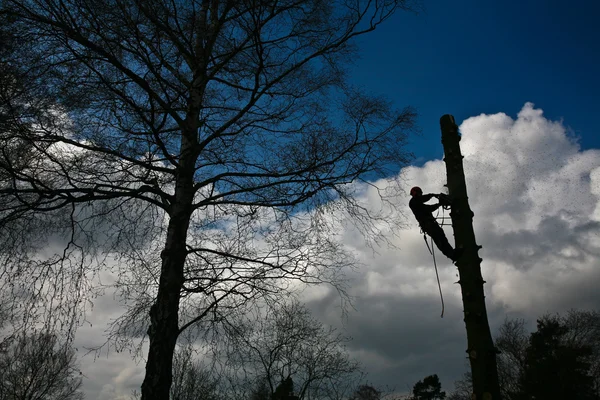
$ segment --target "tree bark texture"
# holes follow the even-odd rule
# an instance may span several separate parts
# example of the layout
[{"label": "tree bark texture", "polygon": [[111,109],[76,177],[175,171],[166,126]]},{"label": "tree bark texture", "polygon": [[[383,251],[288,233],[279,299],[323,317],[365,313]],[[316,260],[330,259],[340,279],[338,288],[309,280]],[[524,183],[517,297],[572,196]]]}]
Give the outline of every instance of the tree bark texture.
[{"label": "tree bark texture", "polygon": [[168,399],[172,380],[172,370],[173,356],[179,332],[179,324],[178,317],[181,291],[184,281],[184,266],[187,254],[186,243],[187,234],[193,209],[194,188],[195,142],[193,131],[182,133],[180,167],[176,178],[175,195],[175,200],[171,208],[165,247],[161,254],[162,261],[158,292],[155,302],[150,310],[149,347],[145,378],[142,384],[142,399],[147,400]]},{"label": "tree bark texture", "polygon": [[459,282],[461,287],[468,346],[467,350],[473,378],[473,392],[472,399],[477,400],[496,400],[501,398],[498,379],[496,359],[496,350],[492,338],[487,317],[483,285],[484,281],[481,272],[481,259],[478,254],[480,246],[476,244],[472,221],[474,215],[469,206],[465,178],[462,161],[463,157],[460,150],[458,128],[452,115],[443,115],[440,120],[447,175],[447,185],[452,203],[452,210],[450,214],[457,248],[463,248],[464,252],[457,262],[460,278]]}]

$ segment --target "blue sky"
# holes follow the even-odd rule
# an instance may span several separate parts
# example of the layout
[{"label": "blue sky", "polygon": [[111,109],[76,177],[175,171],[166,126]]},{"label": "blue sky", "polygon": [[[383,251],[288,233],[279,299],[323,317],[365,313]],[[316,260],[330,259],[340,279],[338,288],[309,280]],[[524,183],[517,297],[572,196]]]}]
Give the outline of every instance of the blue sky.
[{"label": "blue sky", "polygon": [[413,139],[411,149],[417,158],[415,164],[441,157],[443,150],[440,142],[439,117],[447,113],[453,114],[459,122],[471,116],[502,112],[514,117],[526,102],[533,102],[550,120],[561,120],[578,136],[583,149],[600,147],[600,134],[596,117],[600,108],[600,30],[597,20],[600,10],[600,2],[591,0],[551,1],[430,0],[424,2],[425,10],[418,15],[400,12],[373,34],[364,36],[359,42],[361,55],[352,72],[353,82],[375,93],[387,95],[397,106],[412,105],[417,108],[422,136]]}]

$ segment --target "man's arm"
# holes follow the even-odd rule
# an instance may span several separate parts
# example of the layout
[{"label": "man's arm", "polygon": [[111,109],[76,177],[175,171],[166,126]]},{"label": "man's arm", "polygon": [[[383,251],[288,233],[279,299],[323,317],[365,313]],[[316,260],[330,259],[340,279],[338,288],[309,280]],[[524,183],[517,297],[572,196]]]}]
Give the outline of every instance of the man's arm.
[{"label": "man's arm", "polygon": [[419,197],[419,200],[423,203],[425,203],[430,200],[434,197],[436,197],[437,199],[438,195],[437,194],[429,193],[430,194],[425,194]]},{"label": "man's arm", "polygon": [[432,205],[426,204],[424,205],[430,213],[438,209],[441,205],[440,203],[437,203]]}]

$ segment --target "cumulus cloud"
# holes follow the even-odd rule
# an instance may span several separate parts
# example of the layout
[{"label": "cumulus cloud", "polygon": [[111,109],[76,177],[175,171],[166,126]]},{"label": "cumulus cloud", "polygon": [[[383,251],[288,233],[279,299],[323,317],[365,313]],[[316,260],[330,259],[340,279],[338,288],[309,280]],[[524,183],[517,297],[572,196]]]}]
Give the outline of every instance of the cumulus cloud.
[{"label": "cumulus cloud", "polygon": [[546,120],[541,110],[527,102],[515,121],[502,113],[491,116],[482,115],[468,119],[461,126],[462,142],[469,193],[476,216],[474,222],[478,239],[483,245],[484,270],[490,275],[489,301],[503,305],[509,310],[521,311],[559,311],[569,307],[598,307],[598,299],[590,285],[579,286],[585,282],[597,282],[599,277],[600,225],[597,212],[600,202],[600,150],[582,151],[562,123]]},{"label": "cumulus cloud", "polygon": [[[484,245],[481,254],[488,310],[492,331],[507,317],[524,317],[534,323],[536,317],[549,312],[563,312],[569,308],[598,309],[600,305],[596,284],[600,279],[600,149],[582,150],[562,121],[550,121],[532,103],[526,103],[515,119],[503,113],[475,116],[464,121],[460,126],[462,151],[470,205],[475,214],[474,227],[478,243]],[[351,313],[344,324],[354,338],[352,348],[364,362],[374,383],[391,385],[403,391],[428,374],[438,373],[447,388],[464,372],[466,342],[459,285],[454,284],[458,279],[456,268],[438,252],[437,258],[446,307],[444,320],[439,318],[440,304],[433,262],[414,221],[411,226],[392,240],[396,248],[380,248],[375,252],[359,245],[353,232],[346,232],[347,240],[358,253],[365,267],[353,273],[351,293],[356,310]],[[410,186],[419,185],[427,192],[442,192],[446,181],[445,166],[443,160],[433,160],[420,167],[409,167],[401,172],[406,186],[405,205],[409,199]],[[334,295],[313,302],[313,309],[325,319],[335,324],[339,316],[334,307]],[[445,227],[447,237],[453,242],[451,228]],[[411,215],[406,204],[405,215]]]},{"label": "cumulus cloud", "polygon": [[[600,149],[582,150],[562,121],[551,121],[544,117],[542,110],[527,102],[515,118],[503,113],[475,116],[464,121],[460,126],[462,151],[470,205],[475,214],[474,225],[477,240],[484,248],[480,251],[490,323],[493,332],[506,317],[525,317],[533,323],[536,317],[546,312],[563,312],[570,308],[600,309],[600,299],[596,285],[600,276]],[[376,385],[388,385],[405,392],[418,380],[432,373],[439,375],[445,388],[449,389],[465,370],[466,335],[462,318],[462,307],[456,267],[437,251],[438,266],[445,302],[444,319],[440,318],[441,306],[432,259],[408,207],[408,189],[415,184],[421,186],[425,192],[443,192],[446,179],[445,166],[443,160],[432,160],[419,167],[408,167],[399,173],[407,191],[396,200],[405,207],[400,211],[407,216],[407,228],[390,238],[392,246],[368,247],[349,223],[340,234],[346,245],[356,253],[363,266],[349,273],[351,295],[354,299],[354,308],[345,319],[341,319],[339,295],[323,287],[307,290],[304,298],[322,321],[343,327],[353,339],[349,349],[364,365],[369,373],[368,380]],[[94,363],[89,356],[82,359],[83,371],[99,377],[86,384],[90,398],[126,395],[142,381],[144,365],[136,365],[127,354],[113,354],[104,361]],[[364,203],[376,210],[383,208],[373,186],[364,186]],[[103,318],[118,311],[118,305],[105,303],[102,307]],[[446,233],[453,244],[452,228],[446,227]],[[383,180],[376,185],[385,187],[387,182]],[[88,338],[99,338],[90,332]],[[100,318],[93,326],[101,326]]]}]

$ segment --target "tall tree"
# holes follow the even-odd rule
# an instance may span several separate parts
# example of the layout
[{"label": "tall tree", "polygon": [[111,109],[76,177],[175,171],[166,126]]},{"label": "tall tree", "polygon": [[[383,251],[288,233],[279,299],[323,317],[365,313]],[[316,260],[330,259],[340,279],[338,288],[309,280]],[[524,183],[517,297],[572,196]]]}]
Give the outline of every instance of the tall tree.
[{"label": "tall tree", "polygon": [[0,236],[7,244],[2,250],[2,269],[11,279],[8,288],[55,320],[63,311],[77,316],[75,309],[92,291],[91,279],[110,267],[123,297],[129,301],[128,313],[114,325],[118,332],[138,338],[147,331],[149,343],[142,399],[168,399],[172,378],[172,360],[177,338],[185,329],[209,318],[221,319],[247,301],[280,292],[295,278],[307,283],[337,282],[341,268],[353,262],[335,239],[335,213],[350,215],[366,235],[376,234],[376,221],[397,225],[386,215],[372,215],[360,204],[356,181],[390,175],[410,159],[402,146],[415,118],[412,109],[394,110],[386,100],[364,94],[348,83],[344,67],[356,57],[352,39],[375,29],[398,9],[410,10],[413,4],[405,0],[243,0],[147,1],[130,0],[4,0],[0,6],[2,33],[19,42],[1,61],[10,66],[14,84],[1,98],[7,121],[0,131]]},{"label": "tall tree", "polygon": [[67,344],[61,343],[56,336],[48,333],[34,333],[29,335],[23,334],[10,340],[7,347],[0,352],[0,400],[43,400],[47,399],[60,400],[78,400],[83,399],[83,395],[80,391],[81,379],[76,362],[75,351]]}]

